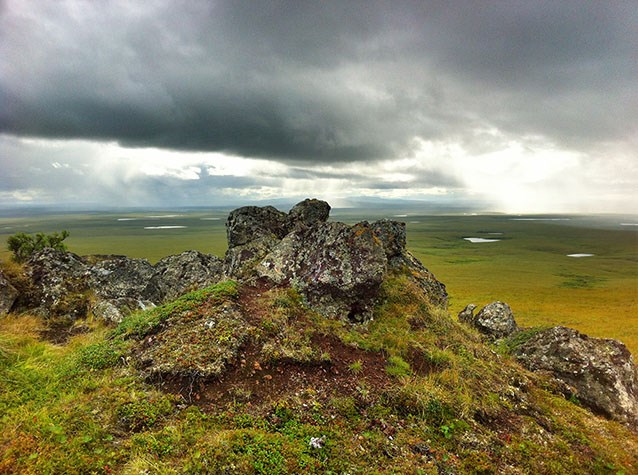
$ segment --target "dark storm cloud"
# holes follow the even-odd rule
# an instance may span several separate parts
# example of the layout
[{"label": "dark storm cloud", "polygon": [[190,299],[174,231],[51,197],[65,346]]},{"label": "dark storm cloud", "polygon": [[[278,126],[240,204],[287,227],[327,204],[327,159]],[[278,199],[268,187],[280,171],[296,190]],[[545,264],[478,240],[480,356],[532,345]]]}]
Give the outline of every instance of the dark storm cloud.
[{"label": "dark storm cloud", "polygon": [[470,149],[482,146],[475,131],[492,127],[516,135],[539,135],[561,146],[585,150],[610,141],[628,143],[636,132],[637,91],[638,10],[633,2],[354,2],[245,2],[241,1],[141,2],[25,2],[7,1],[0,13],[0,131],[19,136],[113,140],[127,146],[213,151],[292,162],[373,160],[409,156],[416,138],[462,142]]}]

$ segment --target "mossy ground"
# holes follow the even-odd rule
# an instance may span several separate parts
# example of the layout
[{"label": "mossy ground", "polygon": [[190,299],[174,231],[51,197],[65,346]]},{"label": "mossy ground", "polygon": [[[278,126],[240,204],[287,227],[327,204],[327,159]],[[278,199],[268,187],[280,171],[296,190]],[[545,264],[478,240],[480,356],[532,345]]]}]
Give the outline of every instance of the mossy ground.
[{"label": "mossy ground", "polygon": [[[238,473],[274,474],[297,473],[439,473],[629,474],[638,472],[638,436],[619,424],[598,418],[552,391],[552,382],[522,370],[507,354],[506,348],[487,347],[476,332],[456,322],[447,312],[430,306],[407,276],[395,275],[387,281],[373,320],[362,326],[326,319],[308,310],[294,291],[260,286],[247,287],[227,282],[188,295],[170,304],[132,317],[114,329],[89,321],[87,333],[73,336],[62,346],[40,339],[42,320],[25,315],[0,318],[0,473],[44,474],[49,473]],[[237,306],[241,315],[242,343],[219,376],[206,378],[181,375],[149,378],[139,353],[150,337],[159,338],[181,320],[200,321],[228,305]],[[207,345],[197,346],[205,354]]]}]

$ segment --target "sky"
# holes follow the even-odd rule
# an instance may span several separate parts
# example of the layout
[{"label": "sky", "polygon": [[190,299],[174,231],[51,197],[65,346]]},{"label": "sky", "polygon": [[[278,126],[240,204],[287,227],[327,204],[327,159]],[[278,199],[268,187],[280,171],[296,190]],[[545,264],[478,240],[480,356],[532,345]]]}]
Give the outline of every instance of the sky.
[{"label": "sky", "polygon": [[211,206],[318,197],[336,206],[349,206],[357,198],[403,200],[511,213],[638,212],[638,3],[634,1],[398,1],[246,1],[0,0],[0,206],[69,205],[88,207],[156,206]]}]

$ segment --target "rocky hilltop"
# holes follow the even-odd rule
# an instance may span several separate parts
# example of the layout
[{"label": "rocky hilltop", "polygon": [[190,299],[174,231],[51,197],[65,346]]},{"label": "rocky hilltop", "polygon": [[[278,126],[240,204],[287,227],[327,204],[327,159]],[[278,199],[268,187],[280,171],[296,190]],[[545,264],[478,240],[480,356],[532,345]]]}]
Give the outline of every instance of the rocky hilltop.
[{"label": "rocky hilltop", "polygon": [[[568,328],[520,329],[508,304],[494,301],[475,314],[477,306],[471,303],[453,320],[447,311],[446,287],[406,249],[406,224],[389,220],[349,225],[329,220],[330,206],[323,201],[308,198],[285,213],[272,207],[242,207],[231,212],[227,221],[228,249],[223,259],[191,250],[151,264],[146,260],[110,255],[83,256],[47,249],[32,256],[21,273],[0,273],[0,314],[35,315],[45,324],[43,333],[59,344],[103,321],[112,327],[105,340],[96,343],[87,354],[100,356],[97,362],[82,363],[92,371],[114,371],[154,388],[153,401],[173,397],[158,417],[138,419],[118,409],[109,420],[121,440],[166,430],[162,423],[176,425],[189,406],[215,417],[224,417],[239,407],[244,416],[241,423],[229,415],[219,436],[230,449],[223,451],[205,436],[159,458],[169,472],[190,462],[194,473],[237,473],[358,472],[372,467],[384,474],[389,463],[400,473],[606,473],[601,466],[638,470],[638,372],[629,351],[619,341],[590,338]],[[244,447],[261,438],[280,441],[271,448],[284,457],[276,470]],[[623,434],[627,445],[615,453],[611,434]],[[227,435],[234,431],[244,437],[244,445],[236,447]]]}]

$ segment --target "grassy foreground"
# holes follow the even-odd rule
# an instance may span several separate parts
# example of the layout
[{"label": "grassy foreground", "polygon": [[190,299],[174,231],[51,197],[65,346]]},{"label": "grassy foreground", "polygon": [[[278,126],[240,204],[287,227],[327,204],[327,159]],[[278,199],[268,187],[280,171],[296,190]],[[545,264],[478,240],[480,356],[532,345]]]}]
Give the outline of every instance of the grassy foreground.
[{"label": "grassy foreground", "polygon": [[[638,436],[618,424],[592,416],[589,412],[553,393],[550,381],[521,369],[502,348],[485,347],[477,333],[458,323],[446,312],[432,308],[407,277],[396,274],[384,284],[382,303],[376,308],[374,320],[361,327],[325,319],[305,308],[294,291],[254,289],[227,282],[187,295],[170,304],[131,317],[114,329],[92,321],[82,323],[85,334],[73,336],[65,346],[54,345],[40,339],[42,320],[27,316],[0,317],[0,474],[32,474],[177,474],[396,473],[629,474],[638,471]],[[220,356],[215,351],[242,334],[243,351],[228,361],[220,378],[152,379],[138,356],[186,317],[196,327],[214,317],[224,331],[206,335],[206,341],[198,341],[196,331],[182,348],[190,353],[183,366]],[[243,321],[224,326],[224,307],[240,306]],[[155,353],[155,359],[175,364],[174,345],[167,343],[167,354]]]}]

